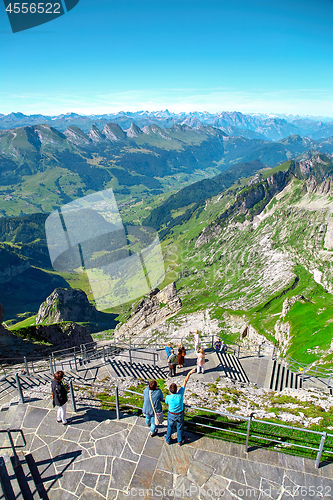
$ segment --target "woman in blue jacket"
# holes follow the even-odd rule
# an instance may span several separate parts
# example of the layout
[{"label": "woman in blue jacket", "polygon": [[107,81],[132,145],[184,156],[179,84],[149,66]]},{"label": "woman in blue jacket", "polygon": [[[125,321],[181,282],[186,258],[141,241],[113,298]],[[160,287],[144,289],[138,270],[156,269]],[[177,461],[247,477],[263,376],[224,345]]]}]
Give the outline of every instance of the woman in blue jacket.
[{"label": "woman in blue jacket", "polygon": [[168,342],[167,347],[166,345],[165,350],[167,355],[167,359],[169,358],[171,354],[172,346],[171,342]]},{"label": "woman in blue jacket", "polygon": [[[162,412],[162,407],[161,402],[164,400],[162,391],[158,387],[157,389],[157,384],[156,380],[150,380],[148,387],[146,387],[143,393],[144,394],[143,413],[146,418],[146,422],[147,426],[150,426],[151,436],[152,437],[156,435],[158,431],[155,424],[154,411],[158,413]],[[153,409],[150,399],[150,394],[154,407]]]}]

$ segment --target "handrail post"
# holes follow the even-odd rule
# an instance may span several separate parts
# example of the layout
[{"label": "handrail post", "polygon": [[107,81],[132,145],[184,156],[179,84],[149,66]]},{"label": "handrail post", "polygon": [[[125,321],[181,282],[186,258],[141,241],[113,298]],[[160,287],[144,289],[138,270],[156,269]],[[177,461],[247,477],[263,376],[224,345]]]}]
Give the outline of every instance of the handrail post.
[{"label": "handrail post", "polygon": [[72,380],[70,380],[69,383],[70,391],[71,403],[73,411],[75,412],[77,411],[76,406],[75,396],[73,387]]},{"label": "handrail post", "polygon": [[29,376],[30,375],[28,365],[26,356],[24,356],[24,361],[26,374]]},{"label": "handrail post", "polygon": [[238,348],[237,357],[239,360],[240,354],[240,346],[238,343]]},{"label": "handrail post", "polygon": [[259,358],[260,357],[261,345],[260,343],[258,347],[258,352],[257,357]]},{"label": "handrail post", "polygon": [[129,358],[130,364],[132,364],[132,360],[131,347],[129,347]]},{"label": "handrail post", "polygon": [[212,334],[211,337],[211,347],[213,350],[214,346],[214,334]]},{"label": "handrail post", "polygon": [[156,366],[156,362],[155,359],[156,353],[153,353],[153,366],[155,367]]},{"label": "handrail post", "polygon": [[52,360],[51,354],[49,357],[50,367],[50,373],[53,377],[54,373],[54,372]]},{"label": "handrail post", "polygon": [[9,429],[7,429],[7,433],[13,453],[14,457],[14,468],[18,466],[19,464],[19,458],[17,454],[16,450],[11,433],[11,430]]},{"label": "handrail post", "polygon": [[327,385],[328,389],[330,387],[330,383],[332,375],[333,374],[330,374],[329,379]]},{"label": "handrail post", "polygon": [[52,353],[52,357],[53,369],[53,374],[56,370],[56,363],[53,351]]},{"label": "handrail post", "polygon": [[15,377],[17,386],[18,394],[19,392],[19,397],[21,401],[22,404],[24,404],[24,398],[21,386],[20,380],[17,372],[15,375]]},{"label": "handrail post", "polygon": [[326,437],[327,433],[324,431],[323,431],[319,448],[316,459],[315,466],[317,468],[319,468],[320,460],[323,450]]},{"label": "handrail post", "polygon": [[156,352],[157,350],[157,339],[155,336],[155,341],[154,346]]},{"label": "handrail post", "polygon": [[274,360],[275,354],[275,346],[273,346],[272,358],[270,359]]},{"label": "handrail post", "polygon": [[116,419],[118,420],[120,419],[119,402],[118,386],[115,386],[115,396],[116,412]]},{"label": "handrail post", "polygon": [[103,344],[103,360],[105,364],[106,362],[106,356],[105,351],[105,347]]},{"label": "handrail post", "polygon": [[245,447],[245,453],[248,453],[249,438],[250,434],[250,430],[251,422],[253,417],[253,413],[251,413],[251,414],[248,418],[247,431]]}]

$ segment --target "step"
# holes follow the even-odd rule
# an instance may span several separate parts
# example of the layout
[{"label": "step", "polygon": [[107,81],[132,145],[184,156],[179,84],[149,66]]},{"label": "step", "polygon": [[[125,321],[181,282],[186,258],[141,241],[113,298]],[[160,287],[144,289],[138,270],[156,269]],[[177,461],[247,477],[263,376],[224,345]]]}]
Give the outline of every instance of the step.
[{"label": "step", "polygon": [[277,363],[276,375],[275,379],[275,383],[273,389],[276,391],[278,391],[279,383],[280,382],[281,370],[282,366],[281,363]]},{"label": "step", "polygon": [[270,384],[272,376],[274,361],[270,358],[269,357],[266,369],[266,373],[263,382],[262,387],[266,388],[270,388]]},{"label": "step", "polygon": [[10,403],[18,394],[16,390],[14,390],[10,393],[7,393],[7,394],[0,398],[0,406],[5,409],[8,408]]},{"label": "step", "polygon": [[290,388],[290,375],[291,373],[289,369],[287,369],[285,384],[285,387]]},{"label": "step", "polygon": [[278,386],[278,390],[281,391],[283,390],[285,386],[285,382],[286,378],[287,368],[282,364],[281,363],[280,378]]},{"label": "step", "polygon": [[269,387],[272,390],[274,390],[275,378],[276,378],[277,364],[276,359],[275,361],[274,359],[273,364],[271,375]]},{"label": "step", "polygon": [[240,361],[236,356],[230,354],[228,355],[230,359],[230,360],[238,371],[238,376],[240,381],[242,382],[249,383],[250,381]]}]

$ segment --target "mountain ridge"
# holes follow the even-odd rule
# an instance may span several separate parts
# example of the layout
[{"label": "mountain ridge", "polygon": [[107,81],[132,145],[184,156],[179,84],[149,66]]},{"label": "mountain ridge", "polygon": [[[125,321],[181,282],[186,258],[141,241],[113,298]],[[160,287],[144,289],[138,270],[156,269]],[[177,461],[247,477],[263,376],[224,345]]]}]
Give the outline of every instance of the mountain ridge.
[{"label": "mountain ridge", "polygon": [[68,113],[55,116],[37,114],[28,116],[21,113],[11,113],[7,115],[0,116],[0,129],[36,124],[49,123],[63,131],[70,125],[80,126],[86,134],[98,121],[102,129],[108,121],[114,121],[127,130],[130,126],[131,122],[135,122],[140,128],[154,123],[162,127],[170,127],[174,124],[210,125],[219,128],[229,135],[242,135],[249,138],[260,138],[272,140],[278,140],[291,134],[308,135],[314,139],[322,139],[333,135],[333,118],[292,115],[268,114],[260,114],[256,113],[246,114],[239,112],[230,112],[224,111],[219,113],[197,112],[189,112],[171,113],[166,110],[155,112],[142,111],[136,112],[123,112],[103,114],[83,115],[75,113]]}]

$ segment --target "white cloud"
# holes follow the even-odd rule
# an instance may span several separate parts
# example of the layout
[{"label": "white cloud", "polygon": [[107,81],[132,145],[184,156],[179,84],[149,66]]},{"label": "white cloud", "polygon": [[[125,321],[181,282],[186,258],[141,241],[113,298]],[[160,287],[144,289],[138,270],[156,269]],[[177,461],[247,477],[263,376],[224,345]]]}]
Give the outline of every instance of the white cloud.
[{"label": "white cloud", "polygon": [[20,111],[27,114],[41,113],[54,115],[70,111],[82,114],[93,114],[123,111],[128,111],[168,109],[172,112],[208,111],[212,113],[222,111],[240,111],[246,113],[277,113],[333,116],[333,102],[331,98],[331,90],[309,89],[266,91],[260,88],[253,91],[243,92],[232,89],[215,88],[209,89],[162,89],[111,91],[107,93],[66,94],[62,93],[55,95],[26,94],[22,95],[4,94],[2,102],[7,102],[0,111],[5,114],[14,111]]}]

